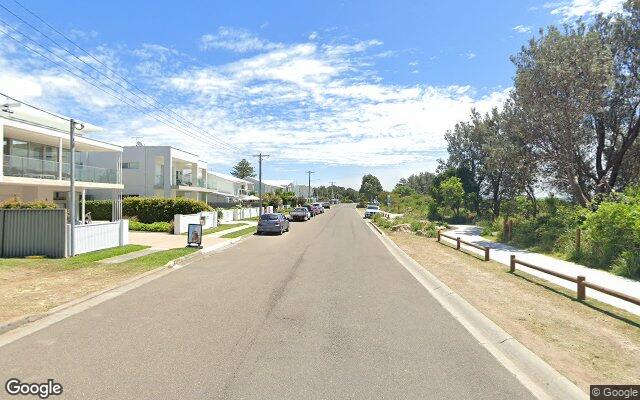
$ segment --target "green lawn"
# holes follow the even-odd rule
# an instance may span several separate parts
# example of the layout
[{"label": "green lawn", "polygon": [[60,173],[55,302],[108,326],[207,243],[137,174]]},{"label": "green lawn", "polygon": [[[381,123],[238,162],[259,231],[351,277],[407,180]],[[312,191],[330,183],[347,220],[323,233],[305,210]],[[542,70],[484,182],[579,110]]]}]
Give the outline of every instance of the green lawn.
[{"label": "green lawn", "polygon": [[[243,223],[235,223],[233,224],[223,224],[218,226],[214,228],[210,228],[203,230],[203,235],[206,235],[226,230],[231,229],[237,227],[247,225]],[[187,232],[186,232],[181,235],[187,235]]]},{"label": "green lawn", "polygon": [[257,216],[253,217],[243,219],[243,221],[258,221],[259,219],[259,217]]},{"label": "green lawn", "polygon": [[124,270],[128,272],[142,273],[164,265],[170,261],[194,252],[199,249],[192,247],[191,248],[185,247],[183,248],[179,248],[160,251],[121,263],[115,264],[111,267],[115,270]]},{"label": "green lawn", "polygon": [[1,259],[0,265],[0,269],[19,266],[32,267],[52,267],[59,270],[70,270],[85,267],[93,264],[97,261],[148,248],[149,246],[131,244],[120,247],[116,247],[87,253],[64,259],[34,258],[17,258]]},{"label": "green lawn", "polygon": [[256,232],[256,228],[255,226],[251,226],[244,229],[233,232],[231,232],[221,236],[221,238],[234,238],[254,233]]}]

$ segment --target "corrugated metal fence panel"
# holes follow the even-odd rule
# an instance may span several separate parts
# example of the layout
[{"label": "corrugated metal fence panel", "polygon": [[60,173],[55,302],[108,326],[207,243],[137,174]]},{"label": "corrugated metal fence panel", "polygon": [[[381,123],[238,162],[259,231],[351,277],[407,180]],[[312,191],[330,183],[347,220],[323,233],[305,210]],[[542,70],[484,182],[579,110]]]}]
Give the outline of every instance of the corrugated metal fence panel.
[{"label": "corrugated metal fence panel", "polygon": [[1,229],[0,256],[5,258],[14,257],[22,257],[34,255],[41,255],[53,258],[62,258],[66,256],[66,236],[65,232],[66,218],[66,210],[62,209],[42,210],[26,209],[24,210],[0,210],[3,215]]}]

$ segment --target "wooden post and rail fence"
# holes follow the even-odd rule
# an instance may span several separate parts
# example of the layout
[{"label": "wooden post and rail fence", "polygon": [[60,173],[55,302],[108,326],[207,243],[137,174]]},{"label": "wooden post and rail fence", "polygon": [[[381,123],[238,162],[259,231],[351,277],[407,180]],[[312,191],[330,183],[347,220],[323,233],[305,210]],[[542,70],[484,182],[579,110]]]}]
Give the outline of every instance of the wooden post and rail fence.
[{"label": "wooden post and rail fence", "polygon": [[489,261],[490,257],[490,248],[486,246],[482,246],[474,243],[462,240],[460,237],[455,237],[442,233],[441,230],[438,230],[437,235],[437,241],[441,243],[441,237],[449,238],[450,239],[456,241],[456,249],[461,251],[461,243],[466,245],[484,251],[484,261]]},{"label": "wooden post and rail fence", "polygon": [[568,275],[529,263],[522,260],[518,260],[515,255],[511,255],[510,260],[510,272],[516,272],[516,265],[519,264],[532,269],[566,280],[576,283],[577,300],[582,301],[586,300],[586,288],[589,288],[634,304],[640,306],[640,298],[636,298],[620,292],[602,286],[594,283],[588,282],[584,276],[578,276],[576,277]]},{"label": "wooden post and rail fence", "polygon": [[[572,282],[576,283],[576,294],[577,300],[582,301],[586,300],[586,287],[598,291],[607,295],[618,298],[636,305],[640,306],[640,299],[594,283],[588,282],[584,276],[571,276],[566,274],[532,264],[522,260],[517,259],[515,254],[510,256],[510,273],[516,272],[516,265],[520,265]],[[456,250],[461,250],[461,244],[467,245],[474,248],[484,251],[484,260],[489,262],[489,254],[490,248],[466,241],[460,238],[445,234],[438,230],[437,235],[437,241],[443,243],[440,238],[444,237],[454,241],[456,246]],[[579,229],[576,232],[576,250],[580,251],[580,241],[581,233]]]}]

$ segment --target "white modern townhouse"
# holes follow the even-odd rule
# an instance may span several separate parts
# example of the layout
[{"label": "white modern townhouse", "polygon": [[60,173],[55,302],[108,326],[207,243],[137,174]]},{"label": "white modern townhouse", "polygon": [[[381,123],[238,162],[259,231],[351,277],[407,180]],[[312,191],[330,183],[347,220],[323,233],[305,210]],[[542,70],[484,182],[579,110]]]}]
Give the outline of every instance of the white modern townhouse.
[{"label": "white modern townhouse", "polygon": [[[122,219],[122,192],[123,188],[121,171],[122,147],[90,138],[86,136],[101,129],[87,123],[78,124],[75,136],[75,165],[71,166],[70,131],[70,121],[64,117],[54,115],[22,106],[5,104],[0,109],[0,141],[2,145],[2,167],[0,171],[0,201],[15,199],[25,202],[41,201],[54,202],[58,209],[36,210],[1,210],[0,227],[0,257],[19,257],[31,255],[45,255],[51,257],[63,257],[128,244],[128,221]],[[85,211],[85,202],[89,191],[111,200],[113,205],[110,221],[92,221]],[[72,167],[75,174],[75,192],[72,198],[70,178]],[[76,215],[71,216],[70,207],[73,197],[75,201]]]},{"label": "white modern townhouse", "polygon": [[[294,185],[293,181],[287,180],[270,180],[262,179],[262,193],[273,193],[278,190],[287,191],[293,191]],[[245,179],[254,184],[256,193],[259,191],[260,183],[258,179],[249,177]]]},{"label": "white modern townhouse", "polygon": [[[122,157],[122,180],[124,184],[123,196],[158,197],[171,198],[184,197],[207,202],[207,194],[212,192],[207,186],[207,163],[201,160],[198,155],[169,146],[156,146],[138,145],[136,146],[124,146]],[[93,198],[100,198],[98,193],[91,193]]]},{"label": "white modern townhouse", "polygon": [[243,201],[255,201],[259,199],[251,194],[254,190],[254,185],[251,181],[239,178],[226,174],[212,171],[208,171],[207,185],[212,191],[209,198],[209,203],[217,205],[222,205],[236,203]]},{"label": "white modern townhouse", "polygon": [[[0,111],[0,137],[2,144],[3,167],[0,171],[0,201],[15,198],[25,201],[36,201],[41,200],[55,202],[60,208],[69,208],[70,151],[69,122],[47,114],[22,107],[3,107]],[[79,205],[76,220],[84,220],[84,200],[88,190],[100,194],[105,198],[118,198],[123,188],[120,166],[122,154],[122,147],[92,139],[84,136],[101,129],[86,123],[83,129],[76,131],[75,139],[76,159],[75,172],[76,182],[75,186],[77,201]]]}]

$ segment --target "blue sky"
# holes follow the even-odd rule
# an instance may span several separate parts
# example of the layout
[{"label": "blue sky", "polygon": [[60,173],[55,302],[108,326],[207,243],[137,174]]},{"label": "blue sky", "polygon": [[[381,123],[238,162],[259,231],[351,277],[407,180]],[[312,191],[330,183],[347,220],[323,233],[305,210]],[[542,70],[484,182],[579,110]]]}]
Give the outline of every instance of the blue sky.
[{"label": "blue sky", "polygon": [[[1,4],[90,64],[84,64],[26,25],[8,11],[0,8],[0,91],[60,113],[89,121],[105,129],[95,137],[121,144],[133,144],[136,135],[146,144],[168,144],[200,154],[214,169],[226,173],[238,159],[263,151],[272,155],[265,165],[265,178],[292,179],[304,184],[307,170],[315,170],[314,185],[333,181],[358,188],[361,175],[373,172],[389,190],[401,176],[436,168],[436,159],[446,157],[444,132],[469,114],[471,106],[485,112],[503,102],[511,86],[514,71],[509,59],[541,27],[620,8],[621,0],[513,1],[381,1],[265,2],[159,1],[59,2],[24,0],[19,2],[86,49],[102,63],[87,57],[11,0],[0,0]],[[233,146],[213,145],[212,139],[195,140],[93,87],[76,76],[82,76],[111,93],[137,104],[151,104],[149,98],[137,97],[123,90],[134,85],[212,136]],[[65,65],[71,74],[21,46],[21,41]]]}]

